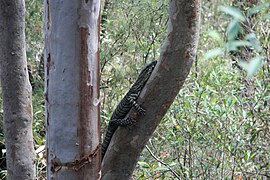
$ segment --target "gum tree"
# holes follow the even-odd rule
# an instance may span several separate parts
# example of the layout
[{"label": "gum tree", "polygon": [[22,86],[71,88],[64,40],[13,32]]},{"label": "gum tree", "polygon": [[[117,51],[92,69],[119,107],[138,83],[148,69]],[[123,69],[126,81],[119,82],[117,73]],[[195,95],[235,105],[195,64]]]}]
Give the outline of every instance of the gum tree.
[{"label": "gum tree", "polygon": [[0,64],[1,80],[3,99],[4,131],[4,135],[6,147],[7,171],[8,174],[7,179],[17,179],[28,180],[35,179],[35,157],[33,143],[32,124],[33,120],[32,103],[32,89],[29,81],[27,67],[25,41],[25,4],[24,0],[1,0],[0,5]]},{"label": "gum tree", "polygon": [[99,77],[99,42],[98,23],[100,3],[99,0],[95,0],[91,1],[87,0],[64,0],[54,0],[45,2],[45,51],[44,55],[45,59],[45,95],[46,111],[47,133],[47,179],[72,180],[77,179],[98,179],[100,175],[100,140],[99,107]]}]

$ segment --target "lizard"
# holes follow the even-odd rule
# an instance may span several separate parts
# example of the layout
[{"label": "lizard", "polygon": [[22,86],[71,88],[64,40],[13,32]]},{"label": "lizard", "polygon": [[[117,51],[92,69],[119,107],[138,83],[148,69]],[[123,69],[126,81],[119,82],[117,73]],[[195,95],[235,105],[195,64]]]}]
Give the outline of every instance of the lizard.
[{"label": "lizard", "polygon": [[153,71],[157,63],[157,61],[153,61],[145,67],[140,73],[137,79],[133,85],[131,87],[124,97],[117,106],[112,115],[109,121],[109,124],[106,133],[105,137],[102,144],[102,159],[104,158],[105,154],[110,143],[111,139],[113,136],[119,125],[120,126],[124,126],[132,124],[134,121],[133,119],[127,116],[128,113],[131,109],[133,107],[138,111],[139,115],[145,115],[145,110],[139,105],[138,105],[136,101],[149,78]]}]

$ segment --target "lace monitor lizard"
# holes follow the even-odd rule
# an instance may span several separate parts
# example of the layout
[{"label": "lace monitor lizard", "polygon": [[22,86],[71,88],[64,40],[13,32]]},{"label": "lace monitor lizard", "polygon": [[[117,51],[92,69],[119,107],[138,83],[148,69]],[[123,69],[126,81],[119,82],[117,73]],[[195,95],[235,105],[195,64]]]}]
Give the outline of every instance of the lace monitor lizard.
[{"label": "lace monitor lizard", "polygon": [[132,107],[133,107],[137,110],[140,115],[145,115],[145,110],[141,107],[138,105],[136,101],[140,94],[140,93],[145,85],[151,74],[154,68],[157,63],[157,61],[153,61],[144,68],[140,73],[137,79],[130,89],[124,97],[117,106],[112,115],[109,122],[105,137],[102,144],[102,159],[104,158],[105,154],[110,143],[112,137],[118,126],[123,126],[132,124],[135,121],[129,117],[126,116]]}]

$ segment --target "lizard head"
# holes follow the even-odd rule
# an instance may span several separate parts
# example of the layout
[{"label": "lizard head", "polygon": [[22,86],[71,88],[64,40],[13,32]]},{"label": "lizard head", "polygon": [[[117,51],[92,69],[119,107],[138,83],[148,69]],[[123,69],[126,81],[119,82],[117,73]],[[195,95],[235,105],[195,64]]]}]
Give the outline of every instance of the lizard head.
[{"label": "lizard head", "polygon": [[157,61],[153,61],[147,65],[140,73],[136,81],[133,85],[133,87],[139,91],[141,91],[144,86],[149,78],[155,67],[157,63]]}]

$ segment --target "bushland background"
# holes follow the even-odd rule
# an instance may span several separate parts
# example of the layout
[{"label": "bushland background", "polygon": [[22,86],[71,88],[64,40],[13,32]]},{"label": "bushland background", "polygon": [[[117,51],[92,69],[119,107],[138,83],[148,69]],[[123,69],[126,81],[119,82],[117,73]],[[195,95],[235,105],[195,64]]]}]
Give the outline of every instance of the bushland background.
[{"label": "bushland background", "polygon": [[[203,2],[200,39],[197,55],[192,70],[183,87],[142,154],[134,174],[134,179],[165,179],[174,177],[173,171],[177,172],[181,178],[200,179],[270,179],[270,61],[270,25],[269,4],[266,0],[254,1],[209,0]],[[104,0],[101,15],[100,60],[100,88],[102,101],[101,108],[101,116],[102,132],[104,132],[112,112],[136,78],[144,64],[159,57],[159,50],[165,35],[168,21],[168,2],[160,0],[151,1],[143,0],[110,1]],[[34,135],[37,158],[37,172],[39,179],[45,179],[46,162],[45,147],[45,135],[43,83],[43,0],[26,0],[27,14],[26,34],[28,67],[31,84],[33,88],[34,126]],[[1,177],[5,179],[5,149],[2,129],[0,129],[1,163]],[[237,18],[239,11],[245,19]],[[2,106],[0,123],[2,123]],[[247,45],[243,40],[252,43]],[[238,45],[232,44],[239,41]],[[250,64],[256,67],[250,68]],[[232,10],[230,6],[236,7]]]}]

